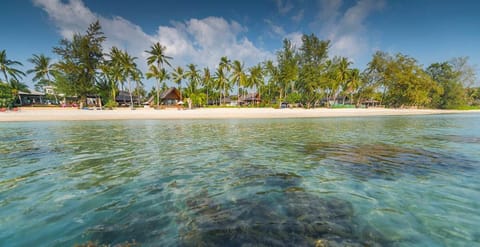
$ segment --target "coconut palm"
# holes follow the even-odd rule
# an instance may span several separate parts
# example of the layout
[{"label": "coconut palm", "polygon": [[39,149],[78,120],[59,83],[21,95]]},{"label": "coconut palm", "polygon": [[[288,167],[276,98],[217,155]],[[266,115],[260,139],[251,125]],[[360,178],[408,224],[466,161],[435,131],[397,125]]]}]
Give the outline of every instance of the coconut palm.
[{"label": "coconut palm", "polygon": [[264,81],[264,73],[261,64],[257,64],[259,65],[254,66],[249,69],[250,75],[248,79],[248,84],[254,87],[255,87],[255,91],[258,92],[259,96],[260,99],[261,97],[261,90],[260,90],[263,85]]},{"label": "coconut palm", "polygon": [[[344,85],[348,82],[350,73],[349,68],[349,66],[353,63],[347,60],[349,59],[342,57],[339,61],[336,67],[336,79],[337,81],[334,87],[335,89],[334,88],[335,92],[340,87],[344,87]],[[334,103],[336,100],[337,95],[336,93],[332,96],[334,96]]]},{"label": "coconut palm", "polygon": [[361,82],[360,72],[359,69],[351,69],[350,72],[349,79],[346,84],[346,88],[345,92],[350,94],[350,102],[352,105],[353,99],[353,95],[355,91],[357,91],[360,86]]},{"label": "coconut palm", "polygon": [[51,58],[44,55],[45,54],[39,54],[41,55],[34,54],[33,57],[28,59],[28,61],[34,65],[34,69],[27,70],[27,74],[31,74],[34,73],[34,77],[31,79],[35,82],[37,82],[36,87],[40,88],[46,85],[51,85],[52,83],[50,76],[53,72],[54,71],[53,66],[51,63]]},{"label": "coconut palm", "polygon": [[247,82],[247,77],[244,72],[244,67],[242,63],[240,61],[236,60],[235,60],[232,65],[232,71],[233,69],[232,76],[232,83],[237,83],[237,87],[238,92],[237,97],[237,105],[239,105],[240,95],[240,90],[241,86],[246,86]]},{"label": "coconut palm", "polygon": [[221,66],[218,66],[215,75],[215,81],[216,87],[218,90],[222,90],[222,94],[220,96],[220,102],[223,94],[223,103],[225,104],[225,91],[228,86],[228,81],[224,71]]},{"label": "coconut palm", "polygon": [[5,83],[9,83],[9,76],[17,81],[23,76],[25,76],[25,73],[18,69],[14,68],[16,66],[23,66],[23,64],[17,61],[11,60],[7,58],[6,50],[2,50],[1,52],[0,50],[0,71],[3,74]]},{"label": "coconut palm", "polygon": [[[149,71],[146,74],[147,79],[154,78],[158,81],[159,84],[162,84],[163,81],[163,85],[161,88],[162,90],[166,90],[166,86],[164,83],[164,81],[170,79],[170,75],[169,74],[164,67],[160,71],[156,66],[152,65],[149,67]],[[160,101],[160,99],[157,100]]]},{"label": "coconut palm", "polygon": [[208,106],[209,98],[209,89],[212,85],[213,80],[212,79],[209,68],[207,67],[203,69],[203,74],[202,83],[206,90],[206,100]]},{"label": "coconut palm", "polygon": [[175,68],[172,74],[172,78],[175,83],[178,84],[180,93],[180,100],[183,100],[181,85],[182,87],[182,80],[186,78],[186,74],[184,72],[183,68],[179,66],[176,68]]},{"label": "coconut palm", "polygon": [[194,64],[189,64],[188,66],[189,70],[186,72],[186,76],[189,80],[189,84],[188,86],[189,90],[191,93],[195,93],[197,88],[198,82],[199,84],[200,78],[199,72],[196,68],[196,65]]},{"label": "coconut palm", "polygon": [[[156,66],[159,72],[164,64],[168,64],[166,65],[171,66],[169,62],[169,60],[173,59],[172,57],[165,55],[165,53],[166,47],[161,45],[158,41],[150,47],[150,50],[144,51],[151,55],[147,58],[147,63],[149,66],[156,63]],[[160,83],[157,79],[157,107],[159,107],[160,99],[159,101],[160,93]]]},{"label": "coconut palm", "polygon": [[[229,85],[228,84],[228,79],[227,81],[228,75],[229,71],[230,73],[231,67],[231,62],[226,56],[222,56],[220,62],[216,74],[218,74],[222,76],[222,80],[217,80],[219,83],[220,81],[223,88],[222,92],[224,100],[224,104],[225,104],[226,90]],[[219,72],[218,69],[219,70],[223,71],[221,73],[217,73]],[[219,78],[217,75],[217,79]]]},{"label": "coconut palm", "polygon": [[[120,53],[118,57],[118,64],[120,67],[120,71],[122,74],[124,79],[127,81],[129,89],[130,101],[130,107],[132,110],[134,106],[133,103],[133,98],[132,94],[131,81],[136,75],[137,74],[141,74],[141,72],[139,71],[135,62],[136,57],[133,57],[125,51],[120,51]],[[140,78],[140,75],[136,76]]]}]

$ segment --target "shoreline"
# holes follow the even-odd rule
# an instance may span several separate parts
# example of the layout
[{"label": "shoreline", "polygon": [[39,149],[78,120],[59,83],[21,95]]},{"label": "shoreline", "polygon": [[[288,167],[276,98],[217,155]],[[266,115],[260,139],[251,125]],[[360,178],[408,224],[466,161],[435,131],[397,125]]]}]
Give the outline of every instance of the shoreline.
[{"label": "shoreline", "polygon": [[199,119],[260,119],[303,118],[342,117],[392,116],[421,115],[451,114],[468,113],[480,113],[480,110],[450,110],[428,109],[399,109],[377,108],[358,109],[354,108],[342,109],[317,108],[313,109],[296,108],[292,109],[256,108],[201,108],[190,110],[181,110],[173,109],[155,110],[151,108],[142,108],[134,110],[126,109],[104,110],[81,110],[73,108],[23,108],[16,112],[0,112],[0,122],[20,122],[43,121],[83,121],[106,120],[166,120]]}]

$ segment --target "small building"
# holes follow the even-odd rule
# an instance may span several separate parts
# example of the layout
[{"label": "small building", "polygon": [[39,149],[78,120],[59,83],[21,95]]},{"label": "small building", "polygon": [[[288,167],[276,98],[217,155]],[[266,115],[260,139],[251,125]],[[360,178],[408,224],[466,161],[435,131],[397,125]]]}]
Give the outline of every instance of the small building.
[{"label": "small building", "polygon": [[34,90],[30,90],[30,92],[25,92],[19,91],[18,93],[19,97],[17,103],[23,106],[28,105],[43,104],[45,103],[44,98],[45,100],[45,94]]},{"label": "small building", "polygon": [[246,95],[240,97],[238,102],[242,105],[256,104],[261,102],[261,99],[259,93],[255,92],[256,93],[249,93]]},{"label": "small building", "polygon": [[[131,101],[130,94],[128,91],[119,91],[118,95],[115,97],[115,101],[116,101],[118,105],[122,105],[127,106],[125,105],[130,105]],[[137,96],[132,94],[132,98],[134,106],[136,103],[137,105],[140,104],[140,100]]]},{"label": "small building", "polygon": [[380,105],[380,101],[371,99],[367,100],[365,100],[361,102],[361,104],[368,108],[369,107],[379,107]]},{"label": "small building", "polygon": [[160,94],[160,101],[162,105],[171,106],[177,105],[179,104],[181,100],[181,96],[180,92],[177,88],[173,87],[171,88],[170,88]]}]

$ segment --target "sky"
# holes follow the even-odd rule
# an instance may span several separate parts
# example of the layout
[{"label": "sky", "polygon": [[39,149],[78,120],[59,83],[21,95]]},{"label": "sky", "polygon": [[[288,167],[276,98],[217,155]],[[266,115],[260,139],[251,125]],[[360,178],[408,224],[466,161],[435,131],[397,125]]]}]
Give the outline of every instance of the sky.
[{"label": "sky", "polygon": [[[166,54],[173,57],[172,66],[185,66],[190,63],[213,69],[218,65],[220,57],[225,56],[232,60],[239,59],[249,66],[268,59],[274,59],[276,51],[281,48],[283,39],[290,39],[298,48],[301,44],[301,35],[314,33],[321,39],[331,41],[329,56],[346,56],[353,62],[353,66],[361,69],[365,68],[373,53],[378,50],[394,54],[399,52],[415,58],[425,67],[432,63],[447,61],[455,57],[469,57],[470,64],[476,67],[478,75],[480,62],[480,14],[480,1],[470,0],[406,0],[252,0],[236,1],[214,0],[165,0],[159,1],[128,0],[2,0],[0,4],[0,50],[6,49],[8,58],[22,62],[24,71],[33,68],[27,60],[34,54],[43,54],[52,57],[54,61],[58,58],[51,50],[63,38],[71,38],[74,33],[84,33],[89,24],[98,19],[107,38],[104,46],[106,52],[113,45],[127,51],[137,58],[137,64],[145,72],[147,68],[145,51],[156,41],[167,47]],[[30,75],[24,81],[33,88]],[[146,81],[146,88],[151,88],[152,82]]]}]

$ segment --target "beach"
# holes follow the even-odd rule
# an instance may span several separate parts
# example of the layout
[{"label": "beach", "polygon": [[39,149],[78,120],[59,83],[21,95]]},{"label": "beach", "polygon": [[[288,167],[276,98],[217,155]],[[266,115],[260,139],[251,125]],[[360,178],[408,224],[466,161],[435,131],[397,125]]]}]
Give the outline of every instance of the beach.
[{"label": "beach", "polygon": [[438,114],[475,113],[480,113],[480,110],[465,111],[459,110],[417,109],[396,109],[378,108],[356,109],[330,109],[326,108],[306,109],[297,108],[291,109],[255,108],[201,108],[190,110],[167,109],[161,110],[155,110],[151,108],[136,109],[134,110],[120,108],[113,110],[81,110],[73,108],[22,108],[18,111],[4,112],[0,113],[0,122],[37,121],[65,121],[108,120],[135,120],[176,119],[252,119],[285,118],[309,118],[332,117],[352,117],[375,116],[427,115]]}]

